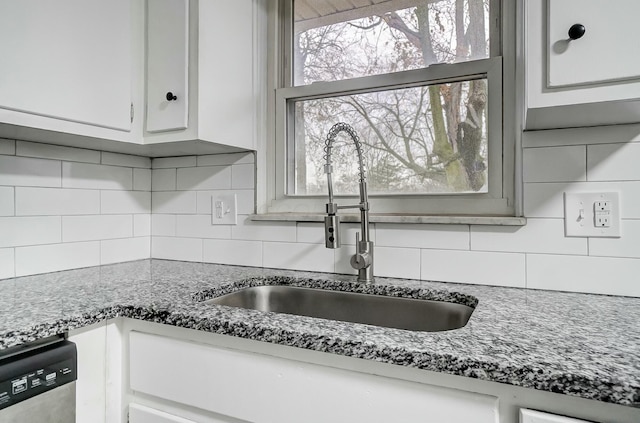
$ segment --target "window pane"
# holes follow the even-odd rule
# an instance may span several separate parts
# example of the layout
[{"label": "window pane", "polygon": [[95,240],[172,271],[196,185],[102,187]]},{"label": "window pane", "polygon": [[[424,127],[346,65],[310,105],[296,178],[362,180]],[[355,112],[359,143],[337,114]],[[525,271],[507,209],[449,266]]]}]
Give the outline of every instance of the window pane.
[{"label": "window pane", "polygon": [[349,0],[294,0],[293,61],[293,74],[294,86],[306,85],[319,81],[331,81],[422,68],[435,63],[450,63],[461,62],[489,57],[489,0],[414,0],[389,0],[355,8]]},{"label": "window pane", "polygon": [[[369,192],[375,194],[467,193],[487,192],[487,109],[486,105],[487,79],[474,80],[437,85],[407,88],[328,98],[296,101],[294,106],[295,116],[295,143],[290,161],[295,176],[290,182],[289,193],[297,195],[326,195],[327,191],[324,169],[324,149],[327,133],[334,124],[343,121],[354,127],[363,145]],[[343,133],[336,138],[332,155],[334,190],[337,194],[358,194],[357,158],[353,142]]]}]

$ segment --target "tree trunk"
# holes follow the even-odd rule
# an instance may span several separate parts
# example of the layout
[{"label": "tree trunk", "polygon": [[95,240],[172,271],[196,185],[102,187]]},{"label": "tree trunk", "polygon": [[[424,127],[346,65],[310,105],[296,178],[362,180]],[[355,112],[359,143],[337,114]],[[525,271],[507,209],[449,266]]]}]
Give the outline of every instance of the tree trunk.
[{"label": "tree trunk", "polygon": [[428,86],[429,92],[431,111],[433,121],[434,133],[434,144],[433,151],[444,165],[445,169],[446,177],[449,187],[455,192],[468,190],[468,184],[463,169],[459,160],[457,159],[449,140],[444,122],[445,122],[441,100],[439,86]]}]

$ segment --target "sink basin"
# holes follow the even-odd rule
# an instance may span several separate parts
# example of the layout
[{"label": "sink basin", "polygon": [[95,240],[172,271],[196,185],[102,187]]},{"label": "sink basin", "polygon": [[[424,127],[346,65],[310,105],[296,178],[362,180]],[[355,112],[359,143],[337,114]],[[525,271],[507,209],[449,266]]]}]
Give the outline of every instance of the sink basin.
[{"label": "sink basin", "polygon": [[409,330],[430,332],[456,329],[466,325],[474,309],[465,305],[440,301],[405,298],[288,286],[268,285],[245,288],[235,292],[208,300],[206,303],[264,311],[290,314]]}]

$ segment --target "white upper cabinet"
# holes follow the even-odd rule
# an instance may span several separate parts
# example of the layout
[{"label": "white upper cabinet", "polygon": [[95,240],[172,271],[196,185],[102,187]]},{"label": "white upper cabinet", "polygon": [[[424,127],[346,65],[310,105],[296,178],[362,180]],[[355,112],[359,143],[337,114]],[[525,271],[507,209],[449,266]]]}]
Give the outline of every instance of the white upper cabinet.
[{"label": "white upper cabinet", "polygon": [[[258,48],[257,41],[261,26],[256,23],[266,3],[259,0],[190,0],[189,5],[188,31],[184,32],[182,15],[175,13],[174,9],[182,11],[184,0],[147,0],[147,32],[148,36],[147,89],[148,102],[146,129],[144,136],[145,143],[160,143],[190,140],[199,140],[242,149],[256,149],[255,132],[260,84],[256,82],[260,71],[265,72],[257,67]],[[165,98],[169,91],[177,96],[175,100]],[[181,127],[179,118],[188,119],[188,123]],[[183,37],[188,32],[188,41]],[[167,84],[159,86],[160,81]],[[188,55],[184,54],[188,46]]]},{"label": "white upper cabinet", "polygon": [[640,78],[640,48],[634,33],[640,8],[637,0],[616,0],[608,2],[604,8],[602,0],[549,0],[548,9],[548,41],[547,58],[549,67],[548,84],[550,88],[581,84],[595,84],[605,82]]},{"label": "white upper cabinet", "polygon": [[[131,4],[129,0],[24,0],[18,1],[0,0],[0,68],[2,72],[0,79],[0,122],[38,128],[83,133],[83,128],[97,127],[127,134],[131,129],[131,80],[132,58],[131,27]],[[121,134],[113,137],[127,137]],[[85,134],[92,133],[87,129]]]},{"label": "white upper cabinet", "polygon": [[151,156],[163,156],[181,154],[211,154],[256,148],[256,117],[260,109],[266,66],[258,66],[260,55],[258,43],[266,47],[266,0],[0,0],[0,137],[21,139]]},{"label": "white upper cabinet", "polygon": [[540,129],[631,123],[640,122],[640,51],[635,34],[635,20],[640,14],[640,3],[636,0],[612,0],[604,3],[600,0],[529,0],[524,2],[525,18],[525,63],[526,107],[525,128],[530,129]]},{"label": "white upper cabinet", "polygon": [[152,0],[147,3],[147,84],[146,131],[155,132],[186,129],[188,124],[188,111],[189,97],[188,93],[189,27],[189,0]]}]

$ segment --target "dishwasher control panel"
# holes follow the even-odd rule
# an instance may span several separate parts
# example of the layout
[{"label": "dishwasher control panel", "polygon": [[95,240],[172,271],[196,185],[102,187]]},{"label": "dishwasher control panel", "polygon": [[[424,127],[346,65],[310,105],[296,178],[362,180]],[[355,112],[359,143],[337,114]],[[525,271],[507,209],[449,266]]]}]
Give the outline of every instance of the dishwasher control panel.
[{"label": "dishwasher control panel", "polygon": [[75,345],[67,340],[56,344],[13,357],[5,362],[0,360],[0,410],[42,393],[76,380],[77,376],[77,355]]}]

